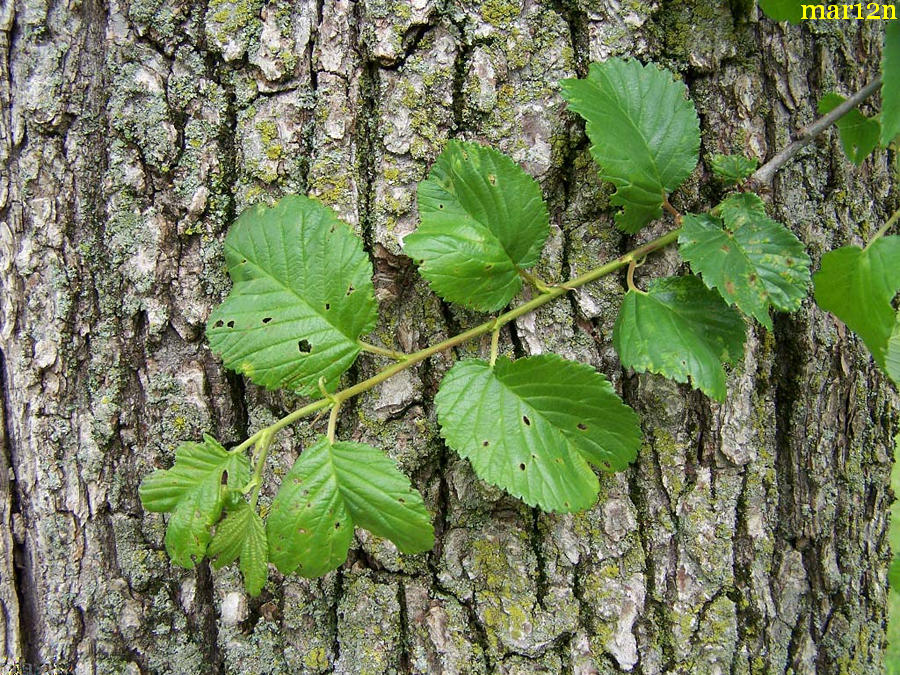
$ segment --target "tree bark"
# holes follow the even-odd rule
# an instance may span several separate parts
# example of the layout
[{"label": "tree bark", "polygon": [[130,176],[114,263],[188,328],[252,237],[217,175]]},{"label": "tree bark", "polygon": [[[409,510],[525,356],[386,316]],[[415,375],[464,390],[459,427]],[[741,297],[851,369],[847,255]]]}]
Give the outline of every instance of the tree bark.
[{"label": "tree bark", "polygon": [[[704,159],[720,151],[770,157],[816,116],[816,99],[828,89],[851,94],[877,74],[881,35],[877,22],[813,22],[798,28],[762,20],[751,2],[570,0],[365,0],[209,0],[8,0],[0,11],[0,387],[0,646],[7,665],[50,663],[87,673],[872,673],[881,667],[885,623],[888,485],[898,404],[857,338],[807,300],[798,314],[777,316],[773,333],[749,325],[746,359],[729,374],[729,398],[721,405],[661,377],[623,372],[611,347],[610,332],[625,285],[616,275],[513,323],[502,335],[501,350],[518,356],[551,350],[593,364],[607,374],[642,418],[646,442],[633,469],[601,478],[601,499],[589,513],[561,516],[540,513],[486,485],[440,441],[431,398],[456,357],[487,352],[487,341],[427,361],[344,407],[338,435],[371,442],[397,459],[426,497],[439,536],[433,553],[409,557],[360,530],[347,565],[318,581],[273,573],[260,598],[246,598],[236,569],[187,571],[171,565],[163,548],[164,517],[143,512],[136,491],[144,474],[171,464],[175,445],[208,432],[229,445],[298,406],[297,397],[262,390],[225,371],[204,340],[204,320],[228,289],[221,244],[228,225],[246,205],[290,192],[308,193],[332,206],[361,233],[374,263],[381,320],[370,341],[411,351],[457,332],[480,319],[434,298],[398,245],[416,227],[415,188],[448,137],[482,140],[509,153],[540,181],[551,205],[552,233],[539,272],[553,281],[573,276],[667,229],[664,221],[631,238],[612,227],[609,186],[600,183],[581,124],[563,108],[557,81],[584,74],[590,61],[624,54],[664,64],[682,74],[701,115]],[[778,174],[768,196],[772,211],[806,242],[815,261],[831,247],[865,241],[898,201],[889,152],[879,150],[858,169],[843,158],[835,133],[827,132]],[[277,436],[263,504],[305,444],[323,429],[306,421]],[[708,208],[724,195],[702,163],[673,200],[682,212]],[[637,284],[682,268],[671,250],[639,268]],[[348,383],[371,375],[384,362],[366,353],[346,377]]]}]

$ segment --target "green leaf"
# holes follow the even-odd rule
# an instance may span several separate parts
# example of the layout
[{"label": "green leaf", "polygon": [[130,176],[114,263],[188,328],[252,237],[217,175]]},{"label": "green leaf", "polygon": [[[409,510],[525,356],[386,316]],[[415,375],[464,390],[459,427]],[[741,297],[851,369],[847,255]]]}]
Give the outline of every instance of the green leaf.
[{"label": "green leaf", "polygon": [[891,561],[891,562],[888,572],[888,577],[890,589],[894,594],[900,591],[900,555],[895,555]]},{"label": "green leaf", "polygon": [[739,183],[751,175],[756,169],[758,165],[758,160],[749,158],[742,155],[734,154],[727,155],[721,154],[716,154],[711,157],[710,162],[710,167],[715,175],[721,180],[727,184],[732,184]]},{"label": "green leaf", "polygon": [[648,371],[666,376],[680,382],[691,381],[692,386],[721,402],[726,397],[726,378],[723,363],[735,364],[742,357],[745,334],[745,326],[740,314],[726,304],[719,294],[710,290],[694,275],[658,279],[651,284],[646,293],[630,291],[626,294],[613,330],[613,343],[623,365],[639,372]]},{"label": "green leaf", "polygon": [[669,71],[652,64],[645,66],[636,61],[616,59],[591,64],[588,77],[582,80],[568,79],[561,82],[563,95],[571,109],[586,119],[586,133],[592,142],[591,153],[600,167],[602,178],[611,182],[618,188],[611,201],[624,208],[615,216],[617,226],[633,234],[650,221],[660,216],[664,196],[678,187],[692,172],[697,162],[700,137],[698,116],[692,102],[686,98],[686,86]]},{"label": "green leaf", "polygon": [[641,442],[639,419],[632,409],[621,401],[606,378],[590,366],[548,354],[511,361],[501,357],[493,367],[481,360],[463,360],[454,365],[442,381],[435,402],[442,435],[461,457],[468,458],[478,476],[487,482],[500,487],[529,504],[546,510],[567,512],[587,509],[596,502],[599,483],[588,462],[610,471],[623,470],[635,457]]},{"label": "green leaf", "polygon": [[239,489],[248,481],[250,473],[249,461],[243,455],[229,453],[214,439],[206,434],[203,443],[186,442],[177,447],[174,466],[170,469],[155,471],[143,480],[139,490],[141,501],[147,511],[172,512],[167,528],[165,543],[169,556],[178,564],[191,569],[194,565],[194,555],[199,561],[205,554],[210,538],[210,529],[220,518],[224,498],[223,473],[227,473],[228,488]]},{"label": "green leaf", "polygon": [[770,305],[787,312],[797,310],[806,294],[810,278],[810,260],[801,241],[781,224],[767,217],[762,200],[751,192],[728,197],[714,212],[718,216],[689,214],[684,217],[683,229],[679,237],[680,253],[709,288],[717,290],[730,305],[736,304],[743,312],[754,317],[771,331]]},{"label": "green leaf", "polygon": [[[842,146],[846,155],[854,164],[859,165],[872,151],[878,143],[881,127],[877,119],[870,119],[864,115],[855,107],[836,121]],[[845,101],[845,98],[831,91],[820,100],[818,107],[821,114],[826,114]]]},{"label": "green leaf", "polygon": [[900,135],[900,19],[885,22],[885,41],[881,64],[882,70],[882,83],[881,144],[886,147]]},{"label": "green leaf", "polygon": [[288,388],[306,395],[318,392],[318,379],[324,375],[328,389],[333,389],[342,373],[353,363],[360,350],[358,337],[374,328],[378,313],[372,286],[372,267],[359,238],[328,208],[304,196],[286,196],[271,209],[259,204],[245,211],[232,226],[225,240],[226,261],[235,286],[227,298],[211,315],[206,332],[213,351],[221,355],[227,368],[244,373],[254,382],[268,388]]},{"label": "green leaf", "polygon": [[759,0],[759,6],[768,17],[775,21],[788,21],[793,24],[800,24],[803,16],[803,12],[801,8],[801,4],[811,4],[809,0]]},{"label": "green leaf", "polygon": [[473,143],[450,141],[433,166],[428,179],[419,184],[418,201],[421,226],[403,240],[404,252],[418,262],[421,273],[438,295],[449,301],[482,311],[494,311],[506,305],[521,288],[520,270],[536,264],[549,231],[549,216],[538,183],[508,157],[490,148]]},{"label": "green leaf", "polygon": [[214,558],[213,566],[218,569],[233,562],[240,557],[240,567],[248,593],[252,596],[258,595],[264,585],[268,575],[267,561],[268,551],[265,527],[262,520],[254,508],[244,500],[240,500],[236,505],[217,526],[207,551],[210,558]]},{"label": "green leaf", "polygon": [[419,553],[433,548],[434,533],[429,514],[419,493],[411,487],[409,479],[397,470],[395,463],[374,447],[362,443],[346,442],[330,443],[322,436],[317,443],[303,452],[284,479],[267,518],[270,561],[285,574],[298,568],[301,575],[308,577],[320,576],[340,566],[346,559],[353,533],[354,525],[391,540],[403,553]]},{"label": "green leaf", "polygon": [[854,246],[840,248],[823,255],[819,271],[813,277],[816,301],[821,308],[832,313],[843,322],[863,340],[879,367],[885,370],[887,347],[895,326],[895,311],[891,304],[900,287],[900,235],[879,238],[864,250]]},{"label": "green leaf", "polygon": [[900,387],[900,311],[896,315],[894,327],[886,349],[885,364],[885,371],[890,378]]}]

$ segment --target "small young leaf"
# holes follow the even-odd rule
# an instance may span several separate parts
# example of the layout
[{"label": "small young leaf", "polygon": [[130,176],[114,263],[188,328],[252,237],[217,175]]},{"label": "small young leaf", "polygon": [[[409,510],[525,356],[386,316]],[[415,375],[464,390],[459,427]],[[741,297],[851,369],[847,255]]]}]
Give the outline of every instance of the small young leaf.
[{"label": "small young leaf", "polygon": [[691,381],[692,386],[721,402],[726,396],[726,379],[723,363],[735,363],[742,357],[745,334],[745,326],[740,314],[726,304],[719,294],[710,290],[694,275],[658,279],[651,284],[646,293],[631,291],[627,293],[614,326],[613,343],[623,365],[639,372],[648,371],[664,375],[680,382]]},{"label": "small young leaf", "polygon": [[821,308],[833,314],[861,337],[881,369],[886,369],[886,353],[896,322],[895,311],[891,304],[900,287],[900,235],[879,238],[864,250],[854,246],[840,248],[823,255],[819,271],[813,276],[815,300]]},{"label": "small young leaf", "polygon": [[234,286],[227,299],[212,313],[206,329],[211,349],[222,356],[226,367],[243,373],[255,382],[268,388],[288,388],[306,395],[318,392],[318,379],[324,375],[328,389],[333,388],[341,374],[353,363],[360,350],[357,338],[373,329],[378,315],[372,284],[372,266],[359,238],[328,208],[304,196],[286,196],[271,209],[259,204],[245,211],[231,227],[225,241],[226,258]]},{"label": "small young leaf", "polygon": [[885,364],[885,371],[890,378],[900,387],[900,312],[897,312],[894,327],[886,349]]},{"label": "small young leaf", "polygon": [[881,143],[885,148],[900,135],[900,20],[885,21],[885,40],[881,64],[882,70],[882,82]]},{"label": "small young leaf", "polygon": [[710,167],[715,175],[726,184],[734,184],[739,183],[751,175],[756,169],[758,165],[758,160],[749,158],[742,155],[734,154],[727,155],[721,154],[716,154],[711,157],[710,162]]},{"label": "small young leaf", "polygon": [[346,559],[355,526],[364,528],[376,535],[390,539],[404,554],[428,551],[434,544],[434,533],[429,514],[419,493],[411,487],[409,479],[397,470],[395,463],[374,447],[356,442],[330,442],[322,436],[317,443],[303,452],[284,479],[267,518],[270,560],[281,572],[288,573],[299,567],[298,572],[305,577],[320,576],[340,566]]},{"label": "small young leaf", "polygon": [[[868,118],[861,113],[858,108],[854,108],[844,115],[836,122],[842,146],[846,155],[854,164],[859,165],[872,151],[878,145],[881,126],[877,119]],[[845,98],[831,91],[823,96],[818,105],[819,113],[826,114],[845,101]]]},{"label": "small young leaf", "polygon": [[438,295],[449,301],[482,311],[494,311],[506,305],[522,287],[518,270],[533,266],[538,260],[549,230],[549,215],[537,182],[508,157],[490,148],[473,143],[450,141],[433,166],[428,179],[419,184],[418,199],[421,226],[403,240],[404,252],[419,263],[421,273]]},{"label": "small young leaf", "polygon": [[759,0],[759,6],[768,17],[775,21],[787,21],[793,24],[800,24],[803,16],[803,12],[801,8],[801,4],[812,4],[807,0]]},{"label": "small young leaf", "polygon": [[228,486],[235,490],[248,482],[250,471],[249,461],[244,455],[228,453],[215,439],[207,435],[202,443],[187,442],[177,447],[174,467],[155,471],[143,480],[139,490],[141,501],[147,511],[174,512],[168,523],[165,541],[167,551],[174,562],[188,568],[194,567],[194,555],[199,561],[205,554],[210,538],[210,529],[219,519],[223,504],[222,475],[227,472]]},{"label": "small young leaf", "polygon": [[805,296],[810,277],[810,261],[800,240],[781,224],[767,217],[762,200],[751,192],[728,197],[713,213],[722,217],[689,214],[684,217],[683,230],[679,237],[680,253],[709,288],[717,290],[729,304],[734,304],[771,330],[770,305],[787,312],[796,310]]},{"label": "small young leaf", "polygon": [[562,94],[571,109],[586,119],[586,133],[592,142],[591,153],[601,170],[601,176],[618,187],[611,202],[624,208],[615,217],[617,226],[633,234],[650,221],[661,216],[663,199],[689,176],[697,163],[700,138],[699,121],[694,105],[686,96],[686,86],[669,71],[652,64],[645,66],[636,61],[613,58],[601,64],[591,64],[588,77],[582,80],[570,79],[562,80]]},{"label": "small young leaf", "polygon": [[208,556],[213,559],[213,567],[219,569],[240,557],[240,567],[248,593],[252,596],[258,595],[266,581],[268,574],[267,562],[268,558],[267,542],[264,523],[254,508],[242,499],[236,505],[217,526],[207,551]]},{"label": "small young leaf", "polygon": [[469,459],[477,475],[487,482],[500,487],[529,504],[550,511],[570,512],[589,508],[596,502],[599,484],[588,462],[610,471],[623,470],[635,457],[641,441],[640,423],[635,412],[620,400],[605,377],[590,366],[548,354],[511,361],[501,356],[492,368],[487,362],[472,359],[457,362],[444,378],[435,400],[442,435],[460,456]]}]

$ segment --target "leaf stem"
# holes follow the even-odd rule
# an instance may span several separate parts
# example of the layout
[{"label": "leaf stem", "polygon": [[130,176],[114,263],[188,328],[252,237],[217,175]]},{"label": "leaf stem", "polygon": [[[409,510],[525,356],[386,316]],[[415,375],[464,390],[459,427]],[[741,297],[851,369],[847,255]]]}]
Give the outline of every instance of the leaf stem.
[{"label": "leaf stem", "polygon": [[333,444],[335,437],[337,419],[341,405],[341,401],[336,399],[333,404],[330,413],[326,436],[328,440],[329,444]]},{"label": "leaf stem", "polygon": [[499,336],[500,330],[499,326],[492,331],[491,340],[490,365],[493,367],[496,361],[498,353]]},{"label": "leaf stem", "polygon": [[274,433],[265,429],[258,434],[259,438],[257,442],[257,453],[254,459],[254,472],[251,481],[253,486],[250,501],[250,506],[255,509],[260,491],[262,482],[262,474],[267,458],[269,449],[272,443]]},{"label": "leaf stem", "polygon": [[638,265],[636,260],[634,258],[629,262],[626,276],[627,286],[629,290],[640,294],[647,295],[647,293],[636,286],[634,282],[634,271]]},{"label": "leaf stem", "polygon": [[868,249],[872,244],[883,236],[900,218],[900,209],[897,209],[890,217],[884,225],[879,229],[871,240],[864,249]]},{"label": "leaf stem", "polygon": [[400,372],[430,357],[486,334],[499,331],[503,326],[519,317],[529,313],[575,289],[608,275],[651,253],[666,247],[676,241],[680,232],[678,228],[606,263],[560,285],[549,287],[547,291],[497,317],[431,346],[405,356],[404,360],[385,367],[370,378],[328,396],[316,400],[294,411],[268,426],[258,431],[230,452],[238,452],[244,450],[266,434],[272,436],[283,428],[304,417],[331,407],[328,437],[333,440],[338,408],[344,401],[369,390]]},{"label": "leaf stem", "polygon": [[402,361],[406,359],[408,355],[402,352],[396,350],[388,349],[359,340],[357,340],[359,346],[364,351],[394,359],[398,361]]},{"label": "leaf stem", "polygon": [[537,290],[542,293],[548,292],[551,288],[551,286],[535,275],[530,273],[523,269],[518,268],[518,274],[533,286]]},{"label": "leaf stem", "polygon": [[236,454],[244,451],[248,448],[255,444],[265,429],[260,429],[253,434],[241,443],[228,451],[231,453]]},{"label": "leaf stem", "polygon": [[674,219],[676,224],[680,227],[682,225],[683,217],[681,213],[676,209],[673,206],[668,199],[668,196],[664,194],[662,206],[667,211],[672,215]]}]

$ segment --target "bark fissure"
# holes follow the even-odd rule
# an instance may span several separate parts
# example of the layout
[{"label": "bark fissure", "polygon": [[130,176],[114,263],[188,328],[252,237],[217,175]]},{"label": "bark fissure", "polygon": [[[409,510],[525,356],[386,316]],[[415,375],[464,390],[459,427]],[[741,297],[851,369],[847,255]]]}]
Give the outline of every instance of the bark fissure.
[{"label": "bark fissure", "polygon": [[397,582],[397,600],[399,608],[399,647],[400,651],[397,657],[397,661],[400,672],[408,674],[412,672],[411,666],[410,643],[410,635],[409,616],[404,581],[402,579]]},{"label": "bark fissure", "polygon": [[339,662],[341,655],[340,628],[340,619],[339,606],[343,595],[344,587],[344,575],[343,570],[338,569],[335,573],[333,593],[331,595],[331,605],[329,609],[330,620],[331,624],[334,628],[334,633],[331,645],[332,656],[331,665],[328,672],[333,672],[333,664]]},{"label": "bark fissure", "polygon": [[[37,663],[39,636],[33,634],[40,621],[36,601],[33,595],[34,587],[29,555],[26,548],[27,534],[25,515],[22,511],[23,498],[19,494],[15,459],[14,440],[9,416],[10,400],[8,389],[6,363],[4,353],[0,348],[0,447],[3,454],[0,464],[0,486],[7,488],[3,491],[5,503],[3,510],[9,521],[2,523],[5,530],[3,536],[12,546],[12,561],[6,561],[3,567],[11,573],[11,584],[15,594],[15,607],[9,607],[3,603],[7,634],[19,643],[6,646],[6,658],[11,659],[24,655],[30,663]],[[16,541],[16,515],[21,519],[21,533],[26,537],[21,541]]]},{"label": "bark fissure", "polygon": [[360,93],[361,105],[357,121],[357,131],[355,140],[358,156],[358,174],[360,185],[360,223],[365,249],[369,254],[370,258],[374,256],[374,237],[373,210],[374,206],[377,123],[379,112],[378,102],[379,90],[379,65],[364,54],[360,77]]},{"label": "bark fissure", "polygon": [[197,628],[204,640],[203,645],[207,662],[212,668],[213,672],[223,675],[225,671],[225,667],[223,655],[219,647],[219,633],[215,597],[215,589],[209,564],[205,561],[197,565],[196,580],[196,590],[198,603],[197,618]]},{"label": "bark fissure", "polygon": [[519,329],[515,320],[507,324],[509,339],[513,347],[513,353],[516,358],[523,358],[529,355],[526,349],[522,339],[519,333]]},{"label": "bark fissure", "polygon": [[548,591],[548,581],[545,557],[543,549],[544,536],[541,531],[541,510],[536,508],[532,508],[531,513],[532,519],[529,540],[537,565],[537,576],[535,580],[535,606],[533,610],[537,607],[545,609],[545,601]]},{"label": "bark fissure", "polygon": [[569,30],[569,41],[575,63],[576,74],[580,78],[586,77],[589,69],[590,37],[588,23],[588,13],[582,9],[582,4],[576,0],[553,0],[552,5],[564,19]]},{"label": "bark fissure", "polygon": [[[792,550],[799,548],[806,568],[805,535],[795,522],[796,502],[796,483],[798,479],[791,461],[793,447],[792,440],[794,432],[794,406],[800,395],[797,376],[791,365],[797,356],[798,346],[791,331],[790,320],[785,317],[777,317],[774,323],[775,337],[775,361],[777,372],[774,391],[776,455],[775,462],[778,485],[777,528]],[[787,663],[794,663],[803,625],[811,619],[804,606],[798,613],[796,622],[791,627],[791,635],[787,648]],[[770,578],[770,591],[777,602],[779,596],[778,579],[774,573]],[[776,554],[775,559],[784,559],[784,551],[781,556]]]},{"label": "bark fissure", "polygon": [[[677,524],[678,520],[671,503],[670,496],[663,486],[662,471],[656,451],[645,444],[642,453],[645,457],[649,455],[649,460],[639,460],[643,464],[649,463],[652,473],[646,486],[639,478],[638,467],[629,471],[628,494],[637,511],[637,529],[644,561],[646,584],[645,611],[638,620],[646,626],[645,630],[652,638],[654,644],[659,647],[663,659],[661,672],[674,672],[677,662],[673,643],[675,638],[667,628],[669,621],[668,609],[671,605],[672,585],[668,584],[662,588],[657,588],[657,580],[660,574],[653,551],[658,546],[646,523],[652,522],[650,518],[641,517],[650,512],[650,489],[655,489],[663,498],[670,522]],[[667,559],[676,560],[677,556],[675,536],[671,536],[667,543]],[[629,404],[633,396],[633,382],[626,382],[623,391],[623,399]],[[666,581],[672,581],[667,574]]]},{"label": "bark fissure", "polygon": [[[748,530],[747,512],[748,506],[748,487],[747,467],[742,472],[740,494],[737,502],[735,518],[736,526],[736,537],[732,567],[732,573],[734,581],[734,589],[729,592],[729,597],[735,605],[737,621],[737,643],[747,650],[747,661],[752,660],[759,652],[764,634],[764,625],[760,625],[763,619],[755,609],[751,592],[753,585],[751,559],[753,555],[752,544]],[[736,674],[741,655],[737,653],[731,668],[731,673]]]},{"label": "bark fissure", "polygon": [[450,137],[457,137],[466,127],[466,99],[465,88],[469,65],[475,46],[465,40],[466,30],[465,24],[451,19],[451,23],[459,33],[459,43],[453,66],[452,97],[451,109],[453,116],[453,128],[449,130]]}]

